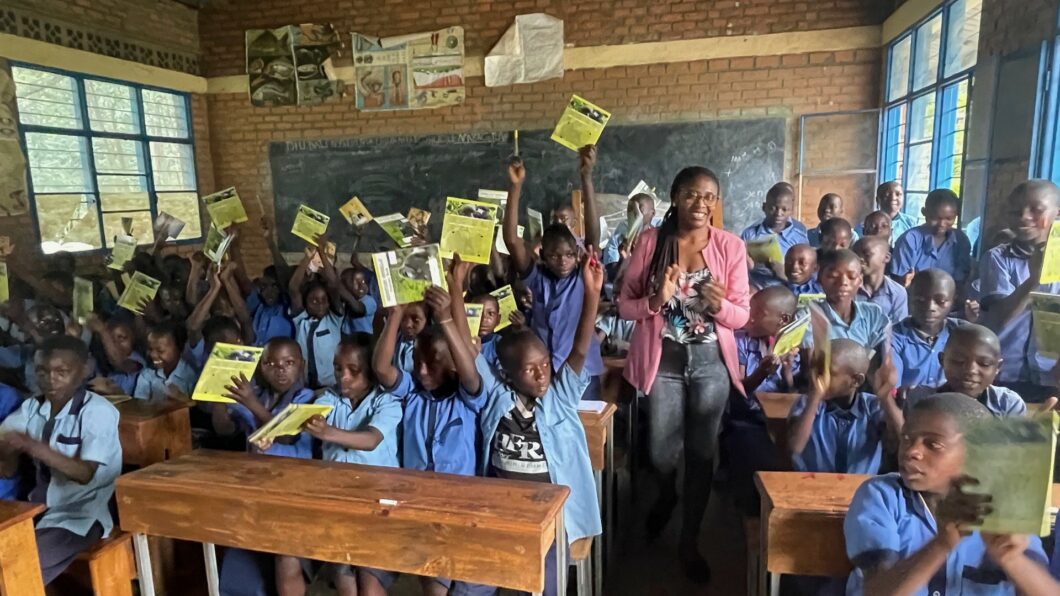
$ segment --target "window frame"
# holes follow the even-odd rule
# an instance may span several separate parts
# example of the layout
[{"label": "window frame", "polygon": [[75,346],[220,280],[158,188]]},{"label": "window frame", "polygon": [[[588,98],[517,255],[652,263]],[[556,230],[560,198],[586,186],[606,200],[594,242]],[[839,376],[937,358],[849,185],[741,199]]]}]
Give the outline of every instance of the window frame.
[{"label": "window frame", "polygon": [[[910,191],[908,183],[910,171],[910,147],[931,143],[928,185],[927,189],[911,189],[915,195],[926,194],[939,187],[942,145],[941,140],[957,133],[956,118],[947,126],[943,104],[946,90],[967,81],[966,103],[964,107],[964,134],[959,152],[961,176],[949,178],[952,183],[946,188],[961,184],[967,163],[966,154],[968,137],[967,130],[973,92],[975,63],[946,76],[946,60],[952,9],[961,0],[946,0],[886,44],[884,71],[882,116],[884,124],[879,139],[879,171],[884,182],[897,178],[907,196]],[[936,18],[941,18],[935,81],[919,89],[914,89],[916,70],[918,30]],[[930,139],[911,143],[913,102],[933,95],[934,107]],[[906,87],[903,94],[892,100],[888,96],[891,85],[893,71],[892,58],[895,47],[908,39],[910,45]],[[889,152],[890,110],[904,106],[905,114],[904,129],[899,133],[900,151],[893,144]],[[914,210],[907,198],[901,211],[920,220],[921,214]],[[888,177],[900,164],[901,172],[894,178]],[[900,154],[893,162],[888,160],[890,154]],[[948,161],[952,167],[953,161],[958,157],[956,153]],[[980,14],[980,32],[982,23]]]},{"label": "window frame", "polygon": [[[76,193],[41,193],[42,196],[65,194],[93,195],[95,201],[100,247],[72,253],[77,257],[111,253],[113,242],[107,242],[104,214],[142,213],[144,209],[104,211],[95,159],[95,150],[92,140],[98,138],[131,141],[138,143],[141,149],[139,158],[142,162],[148,200],[148,208],[152,225],[158,215],[158,193],[156,189],[150,144],[154,142],[187,145],[191,150],[193,173],[195,180],[193,189],[181,191],[162,191],[163,195],[170,193],[194,193],[197,198],[196,203],[201,234],[193,238],[169,239],[168,244],[185,245],[201,243],[206,234],[202,226],[202,209],[193,115],[190,94],[181,91],[60,69],[19,61],[9,61],[10,67],[41,71],[72,78],[77,101],[75,108],[82,124],[80,129],[66,128],[23,123],[20,115],[17,120],[18,135],[26,160],[26,183],[31,216],[38,247],[43,243],[37,209],[37,194],[34,187],[26,134],[39,133],[76,137],[84,141],[86,175],[91,179],[92,190]],[[140,133],[128,133],[92,130],[86,93],[86,80],[120,85],[131,88],[134,93],[133,107]],[[143,96],[144,90],[159,92],[179,97],[183,103],[188,134],[186,138],[148,135]],[[17,101],[17,83],[13,82]],[[138,246],[146,246],[151,243],[138,243]]]}]

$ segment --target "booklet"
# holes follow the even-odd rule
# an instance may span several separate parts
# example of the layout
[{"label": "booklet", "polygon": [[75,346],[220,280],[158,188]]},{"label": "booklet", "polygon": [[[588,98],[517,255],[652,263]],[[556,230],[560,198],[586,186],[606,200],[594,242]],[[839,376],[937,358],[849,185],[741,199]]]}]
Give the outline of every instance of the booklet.
[{"label": "booklet", "polygon": [[527,228],[529,235],[529,239],[533,242],[539,241],[543,234],[544,226],[544,221],[541,212],[527,208],[528,218],[528,224]]},{"label": "booklet", "polygon": [[1060,357],[1060,295],[1037,292],[1030,293],[1033,327],[1038,350],[1041,354],[1054,359]]},{"label": "booklet", "polygon": [[444,287],[444,277],[438,243],[420,246],[403,248],[392,251],[372,254],[372,260],[377,279],[382,306],[387,307],[415,302],[422,300],[426,289],[433,285]]},{"label": "booklet", "polygon": [[510,315],[514,312],[518,310],[518,305],[514,296],[514,293],[511,285],[506,285],[489,293],[497,299],[499,310],[499,322],[494,331],[499,331],[510,325]]},{"label": "booklet", "polygon": [[363,204],[357,196],[353,196],[350,200],[339,208],[340,214],[352,225],[356,227],[360,227],[372,221],[372,215]]},{"label": "booklet", "polygon": [[746,241],[746,248],[748,256],[756,263],[766,264],[771,263],[784,263],[784,256],[781,250],[777,236],[773,233],[768,236],[753,240]]},{"label": "booklet", "polygon": [[127,284],[124,291],[118,301],[119,306],[137,314],[143,315],[142,304],[153,300],[161,284],[159,280],[146,275],[144,273],[137,271],[133,275]]},{"label": "booklet", "polygon": [[8,267],[6,262],[0,261],[0,302],[4,302],[8,301],[10,297]]},{"label": "booklet", "polygon": [[638,207],[635,216],[631,217],[627,214],[627,226],[624,239],[628,251],[633,239],[640,233],[643,224],[643,214],[641,214]]},{"label": "booklet", "polygon": [[492,203],[498,205],[497,216],[498,222],[503,222],[506,210],[508,192],[499,190],[478,189],[477,200]]},{"label": "booklet", "polygon": [[431,217],[431,213],[422,209],[411,207],[406,218],[409,224],[414,230],[417,237],[425,243],[429,235],[427,225]]},{"label": "booklet", "polygon": [[0,257],[6,257],[13,253],[15,248],[15,244],[11,240],[10,236],[0,236]]},{"label": "booklet", "polygon": [[463,261],[488,265],[493,245],[497,208],[496,204],[452,197],[447,197],[446,210],[443,222],[440,245],[442,258],[452,259],[454,252],[459,253]]},{"label": "booklet", "polygon": [[230,187],[220,191],[203,197],[203,201],[212,222],[219,228],[224,229],[235,223],[242,223],[249,220],[244,207],[234,187]]},{"label": "booklet", "polygon": [[[306,254],[311,257],[308,266],[310,272],[315,273],[323,269],[323,263],[320,257],[320,253],[315,247],[306,247]],[[329,241],[325,244],[323,252],[331,264],[336,263],[337,247],[333,242]]]},{"label": "booklet", "polygon": [[160,212],[156,218],[154,224],[154,231],[155,237],[163,237],[167,239],[176,239],[185,226],[185,222],[178,218],[165,212]]},{"label": "booklet", "polygon": [[964,434],[966,453],[963,473],[977,480],[979,484],[966,487],[964,492],[991,495],[992,512],[986,516],[979,530],[993,533],[1047,535],[1050,530],[1049,510],[1050,506],[1058,417],[1054,411],[1046,414],[1030,417],[988,418],[974,424]]},{"label": "booklet", "polygon": [[203,252],[206,257],[213,262],[220,264],[226,252],[233,240],[234,236],[219,228],[211,222],[207,232],[203,247]]},{"label": "booklet", "polygon": [[[501,225],[496,225],[496,236],[495,247],[498,253],[506,255],[509,255],[510,253],[504,241],[502,227]],[[517,225],[517,231],[519,238],[524,238],[525,228],[521,225]]]},{"label": "booklet", "polygon": [[627,196],[630,199],[639,194],[645,194],[649,195],[653,197],[655,196],[654,188],[649,186],[644,180],[640,180],[637,185],[633,188]]},{"label": "booklet", "polygon": [[1060,282],[1060,221],[1055,221],[1052,225],[1044,252],[1043,264],[1040,279],[1040,283],[1044,284]]},{"label": "booklet", "polygon": [[194,388],[192,396],[192,400],[225,403],[236,403],[233,399],[225,396],[230,392],[224,387],[232,385],[232,377],[238,377],[241,373],[248,379],[252,379],[264,349],[265,348],[221,343],[216,343],[209,355],[202,372]]},{"label": "booklet", "polygon": [[465,306],[465,312],[470,332],[471,337],[475,338],[479,337],[479,332],[481,328],[481,321],[484,308],[484,304],[466,303]]},{"label": "booklet", "polygon": [[133,258],[137,245],[135,237],[126,235],[119,235],[114,238],[112,245],[110,262],[108,264],[108,268],[120,271],[124,269],[124,265]]},{"label": "booklet", "polygon": [[807,314],[793,321],[779,331],[772,349],[773,354],[783,356],[799,348],[801,346],[810,322],[810,315]]},{"label": "booklet", "polygon": [[557,124],[550,138],[558,143],[576,152],[586,145],[595,145],[599,139],[605,126],[611,117],[611,113],[576,95],[573,95]]},{"label": "booklet", "polygon": [[[811,337],[813,342],[811,360],[811,367],[817,371],[830,371],[831,335],[830,323],[822,308],[816,303],[812,302],[806,305],[809,312]],[[801,366],[806,367],[805,362]]]},{"label": "booklet", "polygon": [[92,281],[79,277],[75,277],[74,280],[72,306],[73,304],[73,316],[76,321],[83,324],[87,318],[94,310],[94,287]]},{"label": "booklet", "polygon": [[274,440],[279,437],[297,435],[302,432],[302,428],[307,421],[314,416],[319,415],[326,418],[333,411],[333,406],[312,404],[292,404],[288,405],[268,422],[260,427],[246,439],[250,443],[258,443],[265,439]]},{"label": "booklet", "polygon": [[311,245],[316,246],[318,237],[324,234],[327,230],[330,217],[303,204],[300,204],[291,230],[292,234],[303,239]]},{"label": "booklet", "polygon": [[376,222],[391,239],[396,243],[398,247],[408,247],[412,245],[412,240],[417,236],[416,231],[404,216],[395,213],[374,218]]},{"label": "booklet", "polygon": [[826,298],[825,294],[821,293],[809,293],[805,294],[798,295],[798,308],[804,308],[808,304],[812,302]]}]

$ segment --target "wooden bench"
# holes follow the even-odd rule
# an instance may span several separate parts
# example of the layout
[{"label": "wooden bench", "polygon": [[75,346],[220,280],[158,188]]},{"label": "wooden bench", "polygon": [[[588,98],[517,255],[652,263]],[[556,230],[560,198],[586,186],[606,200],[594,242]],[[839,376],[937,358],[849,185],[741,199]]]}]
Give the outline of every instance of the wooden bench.
[{"label": "wooden bench", "polygon": [[132,583],[136,576],[132,547],[132,535],[115,529],[110,537],[101,541],[78,555],[67,572],[80,579],[86,577],[95,596],[133,596]]}]

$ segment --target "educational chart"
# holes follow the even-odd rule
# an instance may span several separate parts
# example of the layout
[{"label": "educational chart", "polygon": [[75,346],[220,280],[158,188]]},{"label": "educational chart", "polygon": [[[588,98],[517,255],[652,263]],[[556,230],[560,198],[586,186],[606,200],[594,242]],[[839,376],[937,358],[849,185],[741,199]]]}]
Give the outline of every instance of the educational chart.
[{"label": "educational chart", "polygon": [[329,98],[338,96],[342,92],[343,83],[335,78],[331,59],[341,51],[341,38],[331,25],[302,24],[269,29],[249,30],[245,32],[247,69],[251,102],[256,106],[275,106],[319,103]]},{"label": "educational chart", "polygon": [[450,27],[436,31],[386,38],[372,37],[357,33],[352,33],[352,42],[357,109],[367,111],[399,110],[429,108],[460,104],[464,102],[465,92],[463,68],[464,56],[464,35],[462,27]]}]

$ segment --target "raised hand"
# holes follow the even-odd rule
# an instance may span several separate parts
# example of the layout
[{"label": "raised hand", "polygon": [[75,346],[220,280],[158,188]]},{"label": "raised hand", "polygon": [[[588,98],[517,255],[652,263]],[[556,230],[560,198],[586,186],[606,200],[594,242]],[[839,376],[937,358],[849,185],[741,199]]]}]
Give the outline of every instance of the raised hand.
[{"label": "raised hand", "polygon": [[314,415],[303,425],[303,429],[315,438],[324,441],[328,440],[330,434],[329,432],[331,428],[323,417],[319,415]]},{"label": "raised hand", "polygon": [[432,312],[435,322],[444,322],[452,319],[451,314],[451,299],[449,293],[443,288],[436,286],[431,286],[424,292],[424,300]]},{"label": "raised hand", "polygon": [[672,264],[667,268],[662,281],[653,299],[655,303],[652,310],[658,310],[663,306],[670,301],[676,291],[679,281],[681,273],[680,265]]},{"label": "raised hand", "polygon": [[972,494],[964,492],[964,487],[978,485],[979,481],[968,476],[961,476],[953,481],[951,488],[944,499],[938,505],[936,513],[939,530],[939,536],[945,539],[948,546],[955,548],[962,538],[970,532],[970,527],[982,524],[984,517],[992,511],[990,504],[992,499],[989,495]]},{"label": "raised hand", "polygon": [[586,175],[591,173],[596,164],[597,158],[597,150],[596,146],[591,144],[583,147],[579,150],[579,170],[581,174]]},{"label": "raised hand", "polygon": [[524,183],[526,176],[526,170],[523,161],[519,158],[514,158],[509,161],[508,170],[509,178],[512,185],[516,186],[520,186]]},{"label": "raised hand", "polygon": [[230,398],[241,404],[245,405],[258,399],[254,392],[251,383],[242,372],[237,376],[230,377],[232,384],[225,386],[227,392],[225,396]]},{"label": "raised hand", "polygon": [[604,280],[606,275],[602,265],[596,255],[596,251],[595,247],[589,247],[585,261],[582,268],[582,276],[587,289],[592,290],[598,295],[602,289]]}]

